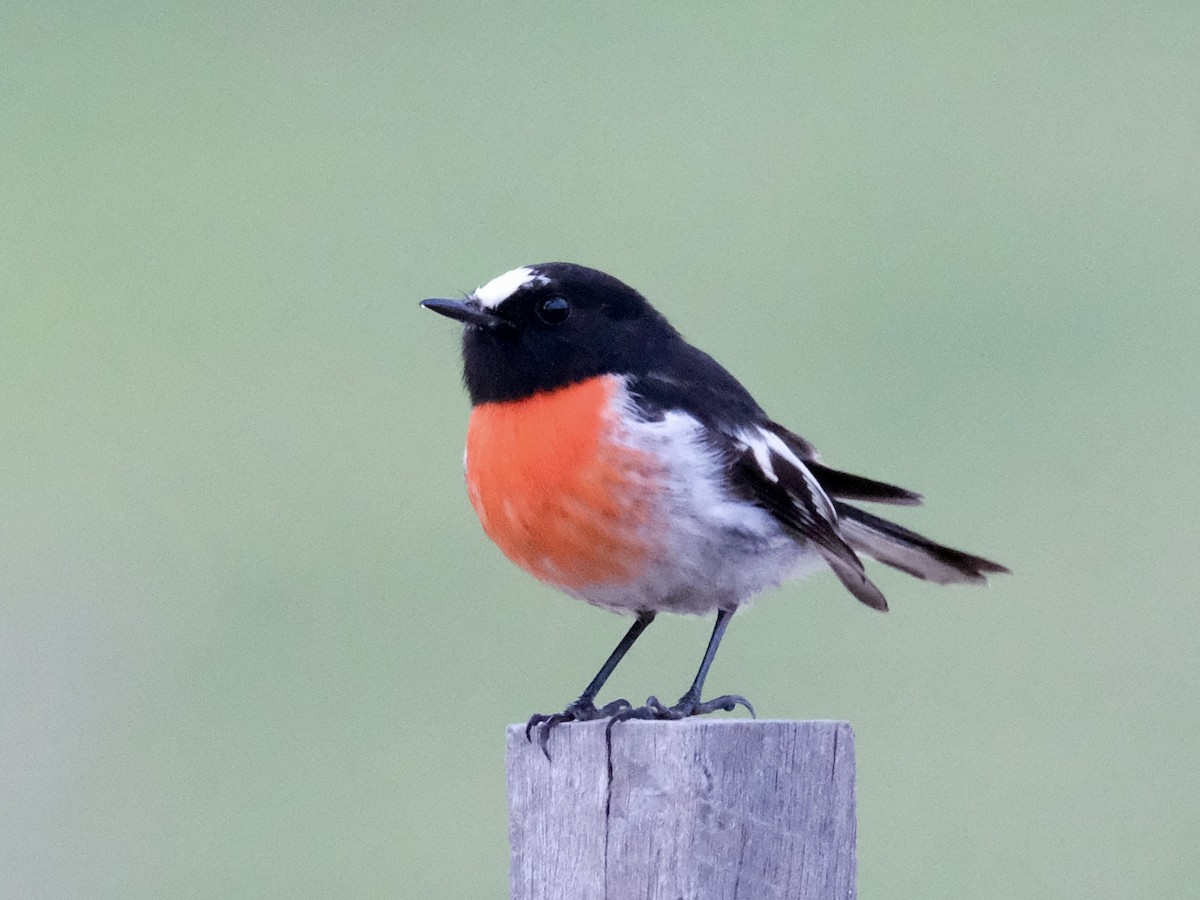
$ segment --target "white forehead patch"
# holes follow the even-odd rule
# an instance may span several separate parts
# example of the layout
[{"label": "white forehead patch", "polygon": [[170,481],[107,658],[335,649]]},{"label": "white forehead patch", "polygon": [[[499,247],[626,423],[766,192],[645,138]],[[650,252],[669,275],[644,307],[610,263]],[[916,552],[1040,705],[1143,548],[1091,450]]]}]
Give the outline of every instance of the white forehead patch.
[{"label": "white forehead patch", "polygon": [[522,288],[531,283],[536,282],[544,284],[549,282],[548,277],[538,274],[530,267],[520,267],[498,276],[476,290],[472,296],[483,308],[494,309]]}]

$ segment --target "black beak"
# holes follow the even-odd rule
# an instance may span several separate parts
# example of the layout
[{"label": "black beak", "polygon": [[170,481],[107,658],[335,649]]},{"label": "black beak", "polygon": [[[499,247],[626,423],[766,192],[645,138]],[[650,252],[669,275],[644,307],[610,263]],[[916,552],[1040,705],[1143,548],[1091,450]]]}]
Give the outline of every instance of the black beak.
[{"label": "black beak", "polygon": [[491,329],[512,327],[508,321],[472,302],[449,299],[440,299],[434,298],[421,301],[420,306],[461,322],[467,325]]}]

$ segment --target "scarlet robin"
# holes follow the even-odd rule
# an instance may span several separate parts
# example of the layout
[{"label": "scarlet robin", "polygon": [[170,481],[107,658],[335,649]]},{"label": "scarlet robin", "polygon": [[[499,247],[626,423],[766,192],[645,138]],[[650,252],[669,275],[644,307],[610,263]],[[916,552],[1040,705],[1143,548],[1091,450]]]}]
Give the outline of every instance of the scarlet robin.
[{"label": "scarlet robin", "polygon": [[[591,604],[635,617],[632,626],[581,695],[558,714],[532,716],[526,733],[537,727],[544,750],[550,729],[566,721],[682,718],[751,704],[736,694],[701,700],[704,681],[731,616],[758,593],[783,581],[829,568],[858,601],[885,612],[887,601],[865,572],[859,553],[920,578],[939,583],[984,582],[987,574],[1008,571],[997,563],[938,544],[846,501],[914,505],[922,498],[909,490],[826,467],[808,441],[769,418],[745,388],[711,357],[689,344],[641,294],[610,275],[579,265],[556,262],[516,268],[488,282],[462,300],[428,299],[421,305],[463,323],[464,379],[472,403],[465,462],[469,497],[486,533],[512,561],[541,580]],[[693,684],[672,707],[651,696],[643,707],[619,699],[597,708],[594,700],[615,667],[659,612],[717,615],[714,628]]]}]

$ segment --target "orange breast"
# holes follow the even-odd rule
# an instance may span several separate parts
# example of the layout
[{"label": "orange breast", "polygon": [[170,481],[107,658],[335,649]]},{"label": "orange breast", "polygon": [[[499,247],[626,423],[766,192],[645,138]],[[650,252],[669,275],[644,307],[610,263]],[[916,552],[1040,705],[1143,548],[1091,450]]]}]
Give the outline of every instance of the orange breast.
[{"label": "orange breast", "polygon": [[653,550],[649,534],[657,469],[651,456],[622,445],[619,421],[612,411],[612,402],[620,386],[614,376],[604,376],[513,402],[481,404],[471,414],[467,440],[467,482],[470,499],[487,534],[511,560],[543,581],[569,589],[583,589],[590,585],[622,583],[634,579]]}]

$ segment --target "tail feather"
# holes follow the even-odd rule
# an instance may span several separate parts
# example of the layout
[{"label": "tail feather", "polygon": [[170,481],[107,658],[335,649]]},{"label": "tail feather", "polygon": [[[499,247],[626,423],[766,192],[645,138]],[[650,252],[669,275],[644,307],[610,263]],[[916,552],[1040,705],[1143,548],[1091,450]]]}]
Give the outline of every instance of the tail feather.
[{"label": "tail feather", "polygon": [[904,488],[827,467],[817,461],[806,461],[805,465],[830,497],[897,505],[919,505],[922,501],[922,495]]},{"label": "tail feather", "polygon": [[987,574],[1010,572],[1006,567],[986,559],[941,545],[901,526],[870,514],[849,504],[834,501],[839,518],[839,531],[851,547],[881,562],[919,578],[942,584],[955,583],[985,583]]},{"label": "tail feather", "polygon": [[830,568],[850,593],[865,605],[885,613],[888,609],[887,601],[882,593],[866,574],[861,562],[850,552],[852,560],[827,551],[823,548],[818,547]]}]

